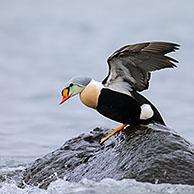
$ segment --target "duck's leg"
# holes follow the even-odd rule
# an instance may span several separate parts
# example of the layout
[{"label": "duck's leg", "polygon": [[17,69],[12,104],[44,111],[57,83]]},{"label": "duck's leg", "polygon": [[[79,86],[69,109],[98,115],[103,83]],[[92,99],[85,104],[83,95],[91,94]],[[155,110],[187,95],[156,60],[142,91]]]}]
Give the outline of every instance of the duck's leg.
[{"label": "duck's leg", "polygon": [[111,133],[105,137],[101,139],[100,143],[102,144],[103,143],[111,137],[120,131],[128,125],[129,124],[122,124],[122,125],[118,127]]}]

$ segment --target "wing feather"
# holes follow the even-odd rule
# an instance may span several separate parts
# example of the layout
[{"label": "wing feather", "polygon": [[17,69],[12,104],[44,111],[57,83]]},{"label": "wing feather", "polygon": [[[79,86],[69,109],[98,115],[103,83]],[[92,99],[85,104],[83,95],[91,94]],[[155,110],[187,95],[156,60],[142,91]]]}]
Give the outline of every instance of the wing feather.
[{"label": "wing feather", "polygon": [[112,87],[119,79],[119,83],[126,82],[129,84],[129,90],[133,90],[142,91],[149,87],[149,81],[151,76],[151,72],[165,68],[172,68],[177,66],[173,63],[177,63],[178,61],[166,55],[167,53],[177,51],[180,45],[176,44],[167,42],[145,42],[147,43],[142,43],[124,46],[116,51],[109,57],[107,61],[109,66],[109,72],[108,76],[104,79],[102,83],[108,87]]}]

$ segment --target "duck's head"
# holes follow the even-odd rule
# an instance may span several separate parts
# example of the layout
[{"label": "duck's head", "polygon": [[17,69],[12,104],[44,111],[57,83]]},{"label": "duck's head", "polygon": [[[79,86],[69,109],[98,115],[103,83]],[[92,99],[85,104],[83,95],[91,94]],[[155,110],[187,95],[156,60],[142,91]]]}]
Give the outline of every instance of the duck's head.
[{"label": "duck's head", "polygon": [[68,86],[64,88],[61,93],[62,94],[62,98],[60,104],[64,103],[67,100],[71,97],[72,97],[82,92],[85,88],[91,81],[92,79],[88,77],[74,77],[76,78],[72,78],[66,85]]}]

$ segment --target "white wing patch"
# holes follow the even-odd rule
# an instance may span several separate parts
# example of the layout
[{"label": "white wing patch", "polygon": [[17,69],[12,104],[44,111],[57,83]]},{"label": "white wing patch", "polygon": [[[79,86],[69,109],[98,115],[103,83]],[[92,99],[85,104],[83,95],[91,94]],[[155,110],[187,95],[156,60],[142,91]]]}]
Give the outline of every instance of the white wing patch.
[{"label": "white wing patch", "polygon": [[141,107],[141,111],[140,118],[141,120],[145,120],[151,118],[152,117],[154,113],[150,105],[148,104],[143,104]]},{"label": "white wing patch", "polygon": [[130,85],[126,82],[124,82],[123,83],[122,78],[118,77],[120,78],[118,78],[110,84],[107,88],[108,88],[110,89],[121,93],[126,94],[130,96],[131,96],[131,95],[130,91],[132,90]]},{"label": "white wing patch", "polygon": [[122,93],[126,94],[130,96],[131,96],[130,90],[131,91],[133,90],[131,85],[127,82],[122,80],[124,79],[123,78],[117,74],[116,69],[112,68],[114,69],[111,71],[109,76],[105,84],[103,85],[106,87],[112,90]]}]

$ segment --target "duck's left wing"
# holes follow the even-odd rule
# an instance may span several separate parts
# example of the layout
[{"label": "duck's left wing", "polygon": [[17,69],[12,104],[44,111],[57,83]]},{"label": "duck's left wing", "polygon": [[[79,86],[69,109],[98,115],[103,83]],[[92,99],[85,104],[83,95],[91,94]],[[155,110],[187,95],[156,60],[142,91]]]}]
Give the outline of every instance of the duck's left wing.
[{"label": "duck's left wing", "polygon": [[150,76],[152,71],[159,70],[165,68],[171,68],[176,67],[175,63],[179,62],[165,54],[178,50],[179,45],[177,44],[166,42],[145,42],[147,43],[142,43],[130,45],[125,46],[116,51],[109,57],[107,61],[109,66],[109,71],[108,76],[104,79],[102,83],[107,87],[113,88],[117,88],[117,90],[127,90],[125,89],[131,90],[142,91],[149,88],[149,84]]}]

